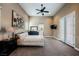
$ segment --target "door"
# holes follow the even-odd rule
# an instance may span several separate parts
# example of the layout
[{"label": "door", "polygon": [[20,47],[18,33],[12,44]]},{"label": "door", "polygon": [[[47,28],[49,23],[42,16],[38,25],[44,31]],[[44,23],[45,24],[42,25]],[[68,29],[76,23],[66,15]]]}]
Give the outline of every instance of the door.
[{"label": "door", "polygon": [[38,30],[40,35],[43,35],[44,31],[44,24],[39,24],[38,26]]},{"label": "door", "polygon": [[66,43],[73,47],[74,47],[75,43],[75,12],[73,12],[69,14],[66,16]]},{"label": "door", "polygon": [[64,17],[60,19],[59,28],[59,40],[64,42],[65,40],[65,17]]}]

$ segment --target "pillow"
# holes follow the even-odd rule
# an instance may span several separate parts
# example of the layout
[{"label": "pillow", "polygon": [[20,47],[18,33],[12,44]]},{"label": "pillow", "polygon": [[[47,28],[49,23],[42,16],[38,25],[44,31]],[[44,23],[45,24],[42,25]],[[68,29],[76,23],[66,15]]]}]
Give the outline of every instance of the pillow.
[{"label": "pillow", "polygon": [[24,33],[20,34],[16,34],[20,37],[24,37],[28,36],[28,33]]},{"label": "pillow", "polygon": [[39,32],[35,31],[30,31],[29,30],[28,35],[39,35]]}]

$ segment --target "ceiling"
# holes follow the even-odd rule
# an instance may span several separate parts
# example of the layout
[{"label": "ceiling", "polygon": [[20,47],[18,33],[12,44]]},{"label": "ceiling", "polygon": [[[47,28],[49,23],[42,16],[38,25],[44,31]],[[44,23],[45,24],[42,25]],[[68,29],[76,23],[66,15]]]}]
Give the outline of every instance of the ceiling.
[{"label": "ceiling", "polygon": [[[20,5],[25,11],[29,16],[42,16],[40,12],[40,14],[37,14],[38,11],[35,9],[41,9],[41,3],[20,3]],[[49,11],[49,13],[45,13],[44,17],[45,16],[54,16],[58,11],[59,10],[64,6],[64,3],[42,3],[44,7],[45,5],[46,9],[45,10]]]}]

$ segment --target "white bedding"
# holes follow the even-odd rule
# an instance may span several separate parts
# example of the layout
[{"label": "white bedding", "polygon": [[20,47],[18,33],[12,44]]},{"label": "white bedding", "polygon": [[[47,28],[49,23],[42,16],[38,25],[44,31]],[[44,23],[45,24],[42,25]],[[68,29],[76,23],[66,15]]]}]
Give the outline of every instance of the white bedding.
[{"label": "white bedding", "polygon": [[20,39],[22,39],[26,41],[39,41],[43,39],[43,36],[39,35],[31,35],[24,37],[25,36],[21,36]]},{"label": "white bedding", "polygon": [[21,45],[39,45],[44,46],[44,39],[43,35],[28,35],[25,33],[19,35],[20,39],[18,39],[18,44]]}]

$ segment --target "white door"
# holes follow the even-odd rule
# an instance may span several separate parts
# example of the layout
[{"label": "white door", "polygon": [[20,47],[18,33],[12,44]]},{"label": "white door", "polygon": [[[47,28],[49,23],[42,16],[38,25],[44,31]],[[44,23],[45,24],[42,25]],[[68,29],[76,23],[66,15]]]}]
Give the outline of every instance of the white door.
[{"label": "white door", "polygon": [[40,35],[43,35],[44,31],[44,24],[39,24],[38,26],[38,30]]},{"label": "white door", "polygon": [[64,43],[65,39],[65,17],[64,17],[60,19],[59,30],[59,40],[63,41]]},{"label": "white door", "polygon": [[66,16],[66,43],[73,47],[74,47],[75,43],[75,12],[73,12],[69,14]]}]

